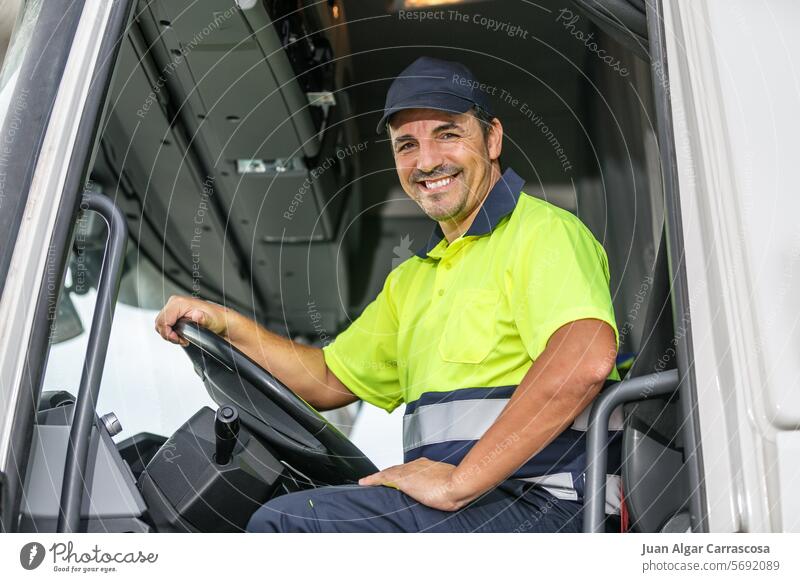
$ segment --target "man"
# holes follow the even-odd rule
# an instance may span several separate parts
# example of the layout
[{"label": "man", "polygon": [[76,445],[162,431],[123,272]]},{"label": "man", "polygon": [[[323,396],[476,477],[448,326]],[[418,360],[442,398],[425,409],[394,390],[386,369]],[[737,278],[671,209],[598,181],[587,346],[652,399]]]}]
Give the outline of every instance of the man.
[{"label": "man", "polygon": [[607,259],[601,246],[575,216],[521,192],[523,181],[513,170],[500,170],[503,129],[470,71],[461,64],[422,57],[405,69],[390,87],[378,131],[388,127],[397,173],[404,190],[438,225],[423,250],[391,271],[380,294],[336,341],[322,349],[297,344],[273,334],[240,315],[216,305],[181,297],[171,298],[157,318],[157,329],[166,340],[180,342],[171,325],[184,316],[221,334],[318,409],[332,409],[361,399],[390,411],[405,401],[404,432],[405,463],[363,478],[358,485],[327,487],[280,496],[266,504],[249,520],[250,531],[580,531],[585,447],[577,418],[586,409],[607,378],[617,375],[614,364],[618,339],[608,285]]}]

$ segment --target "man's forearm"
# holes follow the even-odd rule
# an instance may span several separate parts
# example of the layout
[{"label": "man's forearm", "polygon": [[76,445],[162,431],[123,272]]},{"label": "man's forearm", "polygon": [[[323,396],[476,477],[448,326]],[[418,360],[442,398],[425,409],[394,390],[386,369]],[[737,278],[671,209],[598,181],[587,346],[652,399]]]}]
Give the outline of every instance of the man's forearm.
[{"label": "man's forearm", "polygon": [[582,387],[583,399],[572,396],[574,390],[569,390],[569,394],[551,396],[551,392],[539,382],[536,390],[517,398],[512,397],[503,413],[470,451],[454,471],[451,479],[454,498],[458,505],[464,505],[507,479],[521,466],[550,443],[571,424],[573,420],[589,403],[602,384]]},{"label": "man's forearm", "polygon": [[226,337],[235,346],[262,367],[271,373],[318,410],[327,410],[345,405],[357,399],[328,369],[321,349],[298,343],[267,330],[254,321],[232,310],[226,310]]},{"label": "man's forearm", "polygon": [[[609,351],[606,340],[593,347],[594,354],[579,348],[577,352],[568,345],[556,341],[532,366],[497,420],[474,446],[452,473],[450,486],[455,504],[462,506],[501,483],[563,432],[595,397],[613,366],[614,343]],[[570,339],[567,330],[561,334],[568,343]]]}]

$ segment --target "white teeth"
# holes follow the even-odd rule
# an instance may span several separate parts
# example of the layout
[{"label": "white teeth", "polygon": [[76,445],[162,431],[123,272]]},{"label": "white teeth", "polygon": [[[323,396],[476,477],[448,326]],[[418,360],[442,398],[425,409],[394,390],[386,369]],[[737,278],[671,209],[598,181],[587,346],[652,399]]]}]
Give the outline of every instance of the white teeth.
[{"label": "white teeth", "polygon": [[442,187],[448,184],[452,181],[452,177],[448,177],[434,182],[427,181],[425,182],[426,188],[430,189],[434,189]]}]

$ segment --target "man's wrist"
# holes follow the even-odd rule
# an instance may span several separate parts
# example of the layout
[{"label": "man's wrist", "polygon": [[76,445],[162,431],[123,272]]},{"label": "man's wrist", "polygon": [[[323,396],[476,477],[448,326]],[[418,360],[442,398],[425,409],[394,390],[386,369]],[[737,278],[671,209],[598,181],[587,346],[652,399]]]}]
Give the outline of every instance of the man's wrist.
[{"label": "man's wrist", "polygon": [[219,320],[223,326],[221,334],[224,337],[230,342],[235,344],[248,335],[247,333],[242,333],[242,325],[248,320],[236,311],[219,304]]},{"label": "man's wrist", "polygon": [[456,510],[462,508],[478,497],[483,492],[476,488],[475,479],[478,471],[473,468],[463,466],[463,464],[458,464],[451,474],[447,485],[448,499]]}]

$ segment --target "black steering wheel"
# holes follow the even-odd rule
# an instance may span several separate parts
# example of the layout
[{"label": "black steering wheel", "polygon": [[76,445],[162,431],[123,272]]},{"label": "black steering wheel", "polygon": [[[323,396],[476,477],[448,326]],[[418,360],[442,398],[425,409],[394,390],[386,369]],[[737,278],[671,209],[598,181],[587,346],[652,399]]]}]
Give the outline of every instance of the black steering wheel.
[{"label": "black steering wheel", "polygon": [[182,319],[173,327],[177,334],[190,343],[185,348],[212,399],[219,405],[233,405],[238,408],[242,424],[266,443],[280,460],[296,473],[308,478],[314,484],[337,484],[350,483],[379,470],[351,441],[306,402],[271,374],[221,337],[189,320]]}]

